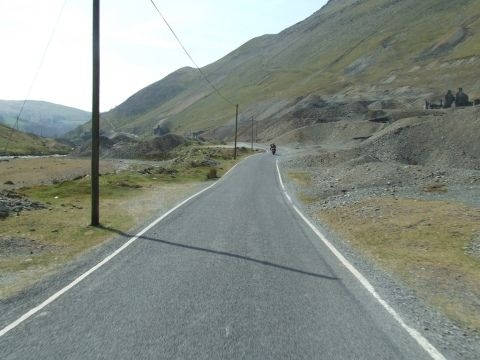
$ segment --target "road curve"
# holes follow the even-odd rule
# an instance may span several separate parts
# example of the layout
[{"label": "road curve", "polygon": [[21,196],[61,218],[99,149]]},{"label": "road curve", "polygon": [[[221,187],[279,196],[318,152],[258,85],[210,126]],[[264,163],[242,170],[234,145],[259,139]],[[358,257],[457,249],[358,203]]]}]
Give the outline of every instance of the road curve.
[{"label": "road curve", "polygon": [[178,209],[144,234],[128,248],[40,311],[0,338],[0,359],[303,359],[431,359],[428,355],[369,294],[317,238],[292,209],[282,194],[277,176],[274,156],[266,153],[254,156],[241,163],[219,183]]}]

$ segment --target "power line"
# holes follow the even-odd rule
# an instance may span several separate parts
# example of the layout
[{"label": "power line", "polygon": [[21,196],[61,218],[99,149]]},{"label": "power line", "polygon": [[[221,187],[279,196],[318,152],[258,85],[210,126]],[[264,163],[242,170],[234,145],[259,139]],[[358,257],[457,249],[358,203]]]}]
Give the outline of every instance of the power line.
[{"label": "power line", "polygon": [[26,96],[21,106],[18,114],[16,118],[15,126],[13,126],[8,139],[5,146],[4,151],[6,153],[9,144],[13,135],[13,132],[15,128],[18,130],[19,120],[24,109],[26,103],[30,95],[34,85],[37,79],[44,62],[47,53],[55,34],[60,21],[62,15],[68,0],[64,0],[61,8],[58,14],[53,28],[49,38],[42,54],[40,62],[37,68],[33,78],[28,89]]},{"label": "power line", "polygon": [[212,88],[217,94],[221,98],[232,106],[237,106],[220,92],[220,91],[208,78],[201,68],[197,64],[193,58],[187,50],[175,32],[157,6],[154,1],[155,0],[150,0],[150,1],[167,26],[185,53],[200,73],[204,79]]}]

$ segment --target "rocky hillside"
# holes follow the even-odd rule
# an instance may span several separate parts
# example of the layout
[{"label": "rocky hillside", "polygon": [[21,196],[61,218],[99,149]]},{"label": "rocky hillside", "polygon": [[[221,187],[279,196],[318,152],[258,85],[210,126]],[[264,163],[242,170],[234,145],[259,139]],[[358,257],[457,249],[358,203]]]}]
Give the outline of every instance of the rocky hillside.
[{"label": "rocky hillside", "polygon": [[[168,158],[168,153],[175,148],[186,143],[186,140],[181,136],[172,133],[161,136],[145,139],[141,139],[132,135],[123,133],[119,133],[109,137],[105,136],[101,136],[100,141],[100,155],[102,158],[135,159],[154,159],[158,160]],[[86,141],[76,149],[73,155],[80,156],[91,156],[91,141]]]},{"label": "rocky hillside", "polygon": [[[90,120],[90,113],[78,109],[65,106],[42,101],[37,101],[29,100],[26,103],[20,119],[18,128],[22,131],[32,133],[40,136],[51,137],[60,137]],[[14,126],[23,101],[16,101],[0,100],[0,123],[9,126]]]},{"label": "rocky hillside", "polygon": [[[342,119],[361,120],[384,116],[383,110],[405,111],[421,109],[426,98],[436,99],[446,90],[463,86],[472,97],[480,97],[480,83],[474,75],[480,66],[480,2],[476,0],[331,0],[324,7],[305,20],[275,35],[266,35],[253,39],[223,58],[203,69],[209,78],[227,97],[240,104],[242,114],[240,131],[248,135],[249,116],[254,115],[259,122],[259,137],[267,139],[309,124]],[[214,94],[193,68],[183,68],[142,90],[113,110],[105,114],[104,128],[149,135],[158,124],[175,132],[206,130],[206,134],[220,138],[228,138],[232,135],[233,107]],[[89,130],[85,127],[70,135],[74,138]]]}]

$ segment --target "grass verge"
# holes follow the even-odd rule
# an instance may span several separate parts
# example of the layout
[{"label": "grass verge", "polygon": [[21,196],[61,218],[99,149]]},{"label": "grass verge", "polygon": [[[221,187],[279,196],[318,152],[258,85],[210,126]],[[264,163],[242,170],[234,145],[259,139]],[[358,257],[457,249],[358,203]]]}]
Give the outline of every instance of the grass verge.
[{"label": "grass verge", "polygon": [[312,176],[311,174],[307,172],[297,171],[289,171],[287,175],[291,179],[301,186],[311,186],[312,184]]},{"label": "grass verge", "polygon": [[355,204],[318,212],[315,216],[351,243],[355,248],[359,249],[383,268],[400,278],[421,297],[444,313],[451,319],[467,329],[480,331],[480,258],[467,250],[480,230],[480,210],[454,203],[439,201],[430,201],[401,198],[370,198]]},{"label": "grass verge", "polygon": [[[90,227],[90,181],[88,177],[64,182],[53,185],[38,185],[18,190],[23,196],[47,205],[48,209],[22,212],[17,216],[12,215],[1,221],[0,243],[0,299],[5,299],[26,288],[86,251],[103,243],[116,235],[110,229],[126,232],[150,218],[155,214],[163,212],[170,208],[181,199],[201,188],[214,168],[219,178],[236,163],[231,156],[232,151],[228,149],[209,150],[183,149],[196,155],[188,156],[181,154],[169,169],[159,167],[140,172],[136,171],[125,171],[101,176],[100,181],[101,200],[100,205],[101,221],[104,228]],[[238,161],[250,153],[246,150],[241,150]],[[204,158],[206,150],[209,162]]]}]

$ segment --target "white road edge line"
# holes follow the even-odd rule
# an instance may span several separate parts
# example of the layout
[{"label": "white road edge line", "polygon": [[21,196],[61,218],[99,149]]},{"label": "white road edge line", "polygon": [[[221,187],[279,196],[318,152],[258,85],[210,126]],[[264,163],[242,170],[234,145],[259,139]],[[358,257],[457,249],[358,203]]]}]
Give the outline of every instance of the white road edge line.
[{"label": "white road edge line", "polygon": [[[16,320],[0,330],[0,338],[39,311],[57,299],[62,295],[75,286],[91,274],[107,263],[133,243],[141,236],[176,210],[185,204],[216,185],[226,178],[226,177],[240,162],[239,162],[226,172],[223,177],[211,185],[191,196],[180,203],[162,215],[130,239],[114,252],[106,257],[100,262],[78,277],[66,286],[54,294],[37,306],[33,308]],[[241,161],[243,161],[258,154],[252,154]]]},{"label": "white road edge line", "polygon": [[384,300],[380,296],[366,278],[340,253],[317,227],[309,220],[303,214],[293,202],[291,198],[287,193],[285,186],[283,182],[277,159],[276,161],[276,165],[278,176],[283,193],[295,211],[322,241],[328,248],[338,259],[353,275],[366,289],[387,311],[408,333],[411,337],[415,339],[420,346],[430,355],[432,359],[439,360],[447,360],[427,339],[423,337],[419,331],[407,325],[395,310]]}]

